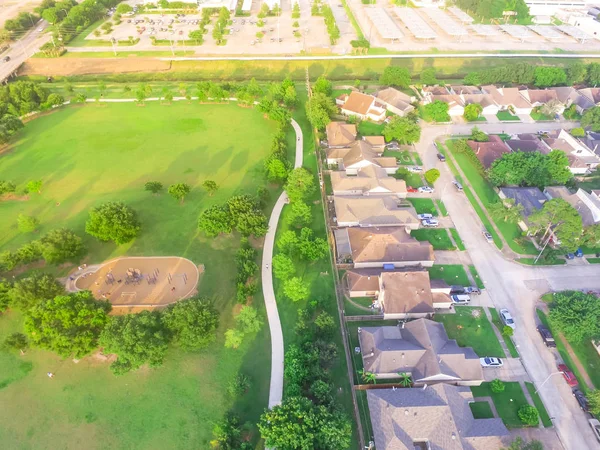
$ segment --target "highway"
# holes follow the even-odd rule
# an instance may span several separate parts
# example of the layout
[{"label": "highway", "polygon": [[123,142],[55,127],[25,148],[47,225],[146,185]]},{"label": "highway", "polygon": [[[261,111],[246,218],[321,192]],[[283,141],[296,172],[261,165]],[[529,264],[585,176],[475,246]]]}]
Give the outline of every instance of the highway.
[{"label": "highway", "polygon": [[10,60],[6,62],[0,60],[0,81],[4,82],[17,68],[37,51],[42,45],[51,40],[51,36],[43,31],[50,25],[43,19],[38,22],[34,28],[27,33],[20,39],[12,43],[9,51],[3,54],[2,58],[9,56]]}]

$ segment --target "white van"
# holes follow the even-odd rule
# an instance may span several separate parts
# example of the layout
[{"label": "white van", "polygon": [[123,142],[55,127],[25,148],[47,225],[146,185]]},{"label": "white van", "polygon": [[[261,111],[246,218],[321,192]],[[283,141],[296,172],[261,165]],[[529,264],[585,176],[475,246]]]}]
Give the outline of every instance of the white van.
[{"label": "white van", "polygon": [[465,294],[460,294],[456,295],[450,295],[451,299],[454,304],[461,305],[470,303],[470,296]]}]

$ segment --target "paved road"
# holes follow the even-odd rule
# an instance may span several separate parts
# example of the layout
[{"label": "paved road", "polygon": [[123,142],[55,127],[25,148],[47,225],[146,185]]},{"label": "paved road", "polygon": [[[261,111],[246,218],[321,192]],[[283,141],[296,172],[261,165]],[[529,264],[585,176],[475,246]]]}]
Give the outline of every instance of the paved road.
[{"label": "paved road", "polygon": [[[508,308],[515,318],[517,327],[514,335],[514,339],[522,358],[524,366],[534,383],[539,386],[550,376],[550,380],[543,385],[539,393],[554,423],[563,446],[568,450],[593,449],[600,448],[587,422],[587,418],[579,408],[568,387],[560,375],[555,375],[558,356],[556,352],[545,347],[536,331],[537,320],[535,305],[541,295],[551,290],[578,289],[600,289],[599,269],[593,265],[571,266],[527,267],[505,259],[494,245],[488,243],[481,234],[482,224],[466,197],[453,188],[451,182],[453,177],[446,164],[438,161],[433,141],[442,135],[467,134],[472,126],[466,125],[451,125],[446,126],[425,126],[422,133],[422,141],[416,146],[423,160],[425,170],[436,166],[442,174],[436,185],[436,196],[440,196],[450,214],[461,237],[494,305],[499,308]],[[577,124],[544,123],[540,124],[478,124],[485,132],[501,132],[516,133],[576,126]]]},{"label": "paved road", "polygon": [[[208,61],[217,60],[229,61],[232,60],[244,60],[248,61],[265,60],[336,60],[359,59],[386,59],[439,58],[512,58],[516,59],[523,58],[571,58],[576,59],[587,58],[600,58],[600,54],[566,54],[558,53],[554,54],[548,53],[526,53],[514,54],[492,53],[450,53],[442,54],[430,53],[414,54],[360,55],[311,56],[220,56],[178,57],[162,57],[156,59],[171,61],[202,60]],[[89,47],[87,51],[101,52],[106,51],[106,47]],[[121,52],[129,47],[122,47]]]},{"label": "paved road", "polygon": [[51,40],[51,36],[42,32],[48,27],[48,23],[44,20],[40,20],[32,30],[17,41],[11,44],[11,49],[4,55],[10,57],[10,61],[6,62],[0,62],[0,81],[4,81],[8,77],[27,59],[37,52],[42,45]]},{"label": "paved road", "polygon": [[[287,195],[284,191],[278,199],[274,207],[269,220],[269,229],[264,241],[262,265],[262,285],[271,337],[272,354],[270,387],[268,407],[271,408],[281,403],[283,394],[284,358],[284,344],[281,323],[279,318],[276,300],[273,287],[272,264],[273,250],[278,221],[283,208],[288,201]],[[297,122],[292,119],[292,125],[297,136],[296,147],[295,168],[301,167],[303,159],[303,135],[300,127]]]}]

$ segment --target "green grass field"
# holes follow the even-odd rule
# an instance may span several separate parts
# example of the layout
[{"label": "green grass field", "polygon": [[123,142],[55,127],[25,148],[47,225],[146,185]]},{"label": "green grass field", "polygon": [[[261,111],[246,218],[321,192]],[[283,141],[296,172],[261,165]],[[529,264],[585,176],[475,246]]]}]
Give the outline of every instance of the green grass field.
[{"label": "green grass field", "polygon": [[436,265],[434,264],[429,270],[430,279],[441,279],[445,281],[450,285],[456,285],[469,286],[470,282],[468,278],[465,270],[462,265]]},{"label": "green grass field", "polygon": [[462,240],[458,232],[455,228],[450,228],[449,230],[454,240],[459,251],[463,251],[466,249]]},{"label": "green grass field", "polygon": [[[199,290],[200,294],[213,296],[222,316],[217,342],[201,353],[186,353],[173,349],[160,369],[143,369],[116,378],[104,363],[88,357],[77,364],[44,351],[32,350],[23,358],[0,351],[0,439],[4,448],[49,448],[80,449],[128,448],[133,449],[208,448],[214,423],[232,409],[253,425],[267,404],[270,363],[270,344],[262,297],[257,295],[254,302],[266,323],[256,337],[250,336],[237,351],[223,348],[223,331],[232,325],[232,311],[235,304],[235,274],[234,253],[239,245],[239,237],[234,235],[208,239],[197,233],[197,216],[202,209],[224,201],[234,193],[253,193],[263,184],[262,163],[277,125],[264,119],[259,112],[230,105],[175,104],[169,107],[150,103],[142,108],[133,104],[92,105],[66,108],[29,122],[10,150],[0,157],[0,179],[14,180],[21,188],[28,180],[40,178],[45,182],[41,194],[32,195],[28,201],[6,201],[0,204],[0,247],[11,250],[36,237],[17,234],[16,217],[21,212],[41,219],[41,232],[64,225],[83,237],[88,249],[87,263],[94,263],[120,255],[180,255],[207,266]],[[108,200],[122,200],[137,210],[142,224],[142,236],[127,245],[100,244],[84,233],[84,224],[90,208]],[[167,185],[186,181],[193,190],[182,205],[165,193],[156,197],[144,191],[143,184],[152,179]],[[230,398],[224,388],[241,371],[252,378],[250,393],[238,400]],[[13,312],[0,317],[0,341],[12,331],[22,328],[22,316]],[[212,198],[199,187],[205,179],[214,179],[221,187]],[[51,380],[45,376],[49,370],[57,375]],[[52,270],[54,274],[65,273],[66,268]]]},{"label": "green grass field", "polygon": [[[452,339],[456,339],[458,345],[465,347],[472,347],[475,352],[481,357],[489,356],[504,357],[505,354],[482,308],[478,307],[456,306],[456,314],[436,314],[435,320],[444,324],[448,336]],[[479,311],[479,317],[473,316],[473,311]]]},{"label": "green grass field", "polygon": [[438,214],[437,210],[432,199],[424,198],[407,198],[408,201],[414,206],[416,211],[418,214],[427,213],[431,214],[436,217]]},{"label": "green grass field", "polygon": [[456,250],[449,237],[447,230],[443,228],[438,229],[434,228],[425,228],[421,229],[411,231],[411,236],[420,241],[426,241],[430,242],[435,250]]},{"label": "green grass field", "polygon": [[505,382],[505,391],[498,393],[491,392],[490,383],[485,382],[478,386],[470,387],[474,397],[479,397],[490,396],[492,399],[500,417],[503,421],[507,428],[522,428],[526,426],[518,418],[518,411],[521,406],[528,405],[527,400],[519,383],[517,382]]},{"label": "green grass field", "polygon": [[513,115],[508,111],[499,111],[496,116],[499,120],[504,121],[520,121],[520,117]]},{"label": "green grass field", "polygon": [[358,132],[363,136],[378,136],[383,135],[384,124],[378,124],[373,122],[367,121],[361,121],[358,125]]}]

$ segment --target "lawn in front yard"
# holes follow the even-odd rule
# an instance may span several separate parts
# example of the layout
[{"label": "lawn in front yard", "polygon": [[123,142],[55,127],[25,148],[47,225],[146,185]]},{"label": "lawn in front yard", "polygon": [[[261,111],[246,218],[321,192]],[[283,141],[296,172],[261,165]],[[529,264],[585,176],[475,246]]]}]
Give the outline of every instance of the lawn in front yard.
[{"label": "lawn in front yard", "polygon": [[399,151],[393,150],[385,149],[382,156],[387,157],[392,157],[396,158],[398,165],[407,165],[411,166],[415,164],[410,151],[406,150]]},{"label": "lawn in front yard", "polygon": [[520,121],[519,117],[515,115],[512,115],[509,111],[505,110],[503,111],[499,111],[496,116],[499,120],[504,121]]},{"label": "lawn in front yard", "polygon": [[475,419],[485,419],[494,418],[494,414],[488,401],[477,401],[469,404],[471,411]]},{"label": "lawn in front yard", "polygon": [[442,200],[436,200],[436,203],[439,209],[441,214],[445,217],[448,216],[448,213],[446,208],[445,205]]},{"label": "lawn in front yard", "polygon": [[411,236],[420,241],[428,241],[433,245],[434,250],[456,250],[449,237],[446,229],[442,228],[424,228],[420,229],[411,231]]},{"label": "lawn in front yard", "polygon": [[462,240],[458,232],[455,228],[450,228],[449,230],[454,240],[459,251],[463,251],[466,249]]},{"label": "lawn in front yard", "polygon": [[475,398],[488,396],[492,398],[497,411],[507,428],[524,428],[525,426],[518,417],[518,411],[520,407],[529,404],[521,387],[518,382],[504,382],[505,388],[503,392],[497,393],[491,392],[490,383],[485,382],[478,386],[472,386],[471,390]]},{"label": "lawn in front yard", "polygon": [[432,199],[426,198],[407,198],[408,201],[414,206],[417,213],[418,214],[428,213],[434,215],[432,216],[437,216],[438,214],[437,210]]},{"label": "lawn in front yard", "polygon": [[398,179],[403,179],[406,181],[406,185],[409,186],[416,188],[423,186],[424,184],[423,180],[420,174],[412,172],[411,172],[406,175],[399,175],[397,174],[391,175]]},{"label": "lawn in front yard", "polygon": [[552,420],[551,420],[549,415],[539,395],[536,391],[535,385],[529,382],[525,382],[526,387],[533,401],[535,406],[539,413],[543,426],[547,428],[553,426]]},{"label": "lawn in front yard", "polygon": [[553,121],[554,117],[546,115],[542,113],[534,108],[530,115],[531,118],[536,121]]},{"label": "lawn in front yard", "polygon": [[[438,322],[443,323],[449,338],[457,340],[458,345],[465,347],[472,347],[475,352],[481,357],[491,356],[500,357],[505,357],[505,354],[492,328],[492,324],[488,320],[482,307],[456,306],[455,313],[436,314],[434,319]],[[478,314],[477,317],[473,315],[474,312]]]},{"label": "lawn in front yard", "polygon": [[383,130],[386,124],[380,124],[364,120],[358,123],[358,131],[361,136],[379,136],[383,135]]},{"label": "lawn in front yard", "polygon": [[484,284],[479,275],[474,265],[469,265],[469,270],[475,281],[477,286],[480,290],[485,288]]},{"label": "lawn in front yard", "polygon": [[441,279],[445,281],[450,285],[456,285],[469,286],[470,282],[463,265],[438,265],[434,264],[429,270],[430,279]]},{"label": "lawn in front yard", "polygon": [[[501,321],[499,314],[496,308],[489,308],[490,314],[492,317],[492,322],[498,331],[502,333],[504,325]],[[504,336],[503,338],[506,345],[510,353],[510,356],[514,358],[518,358],[519,354],[511,338]]]}]

